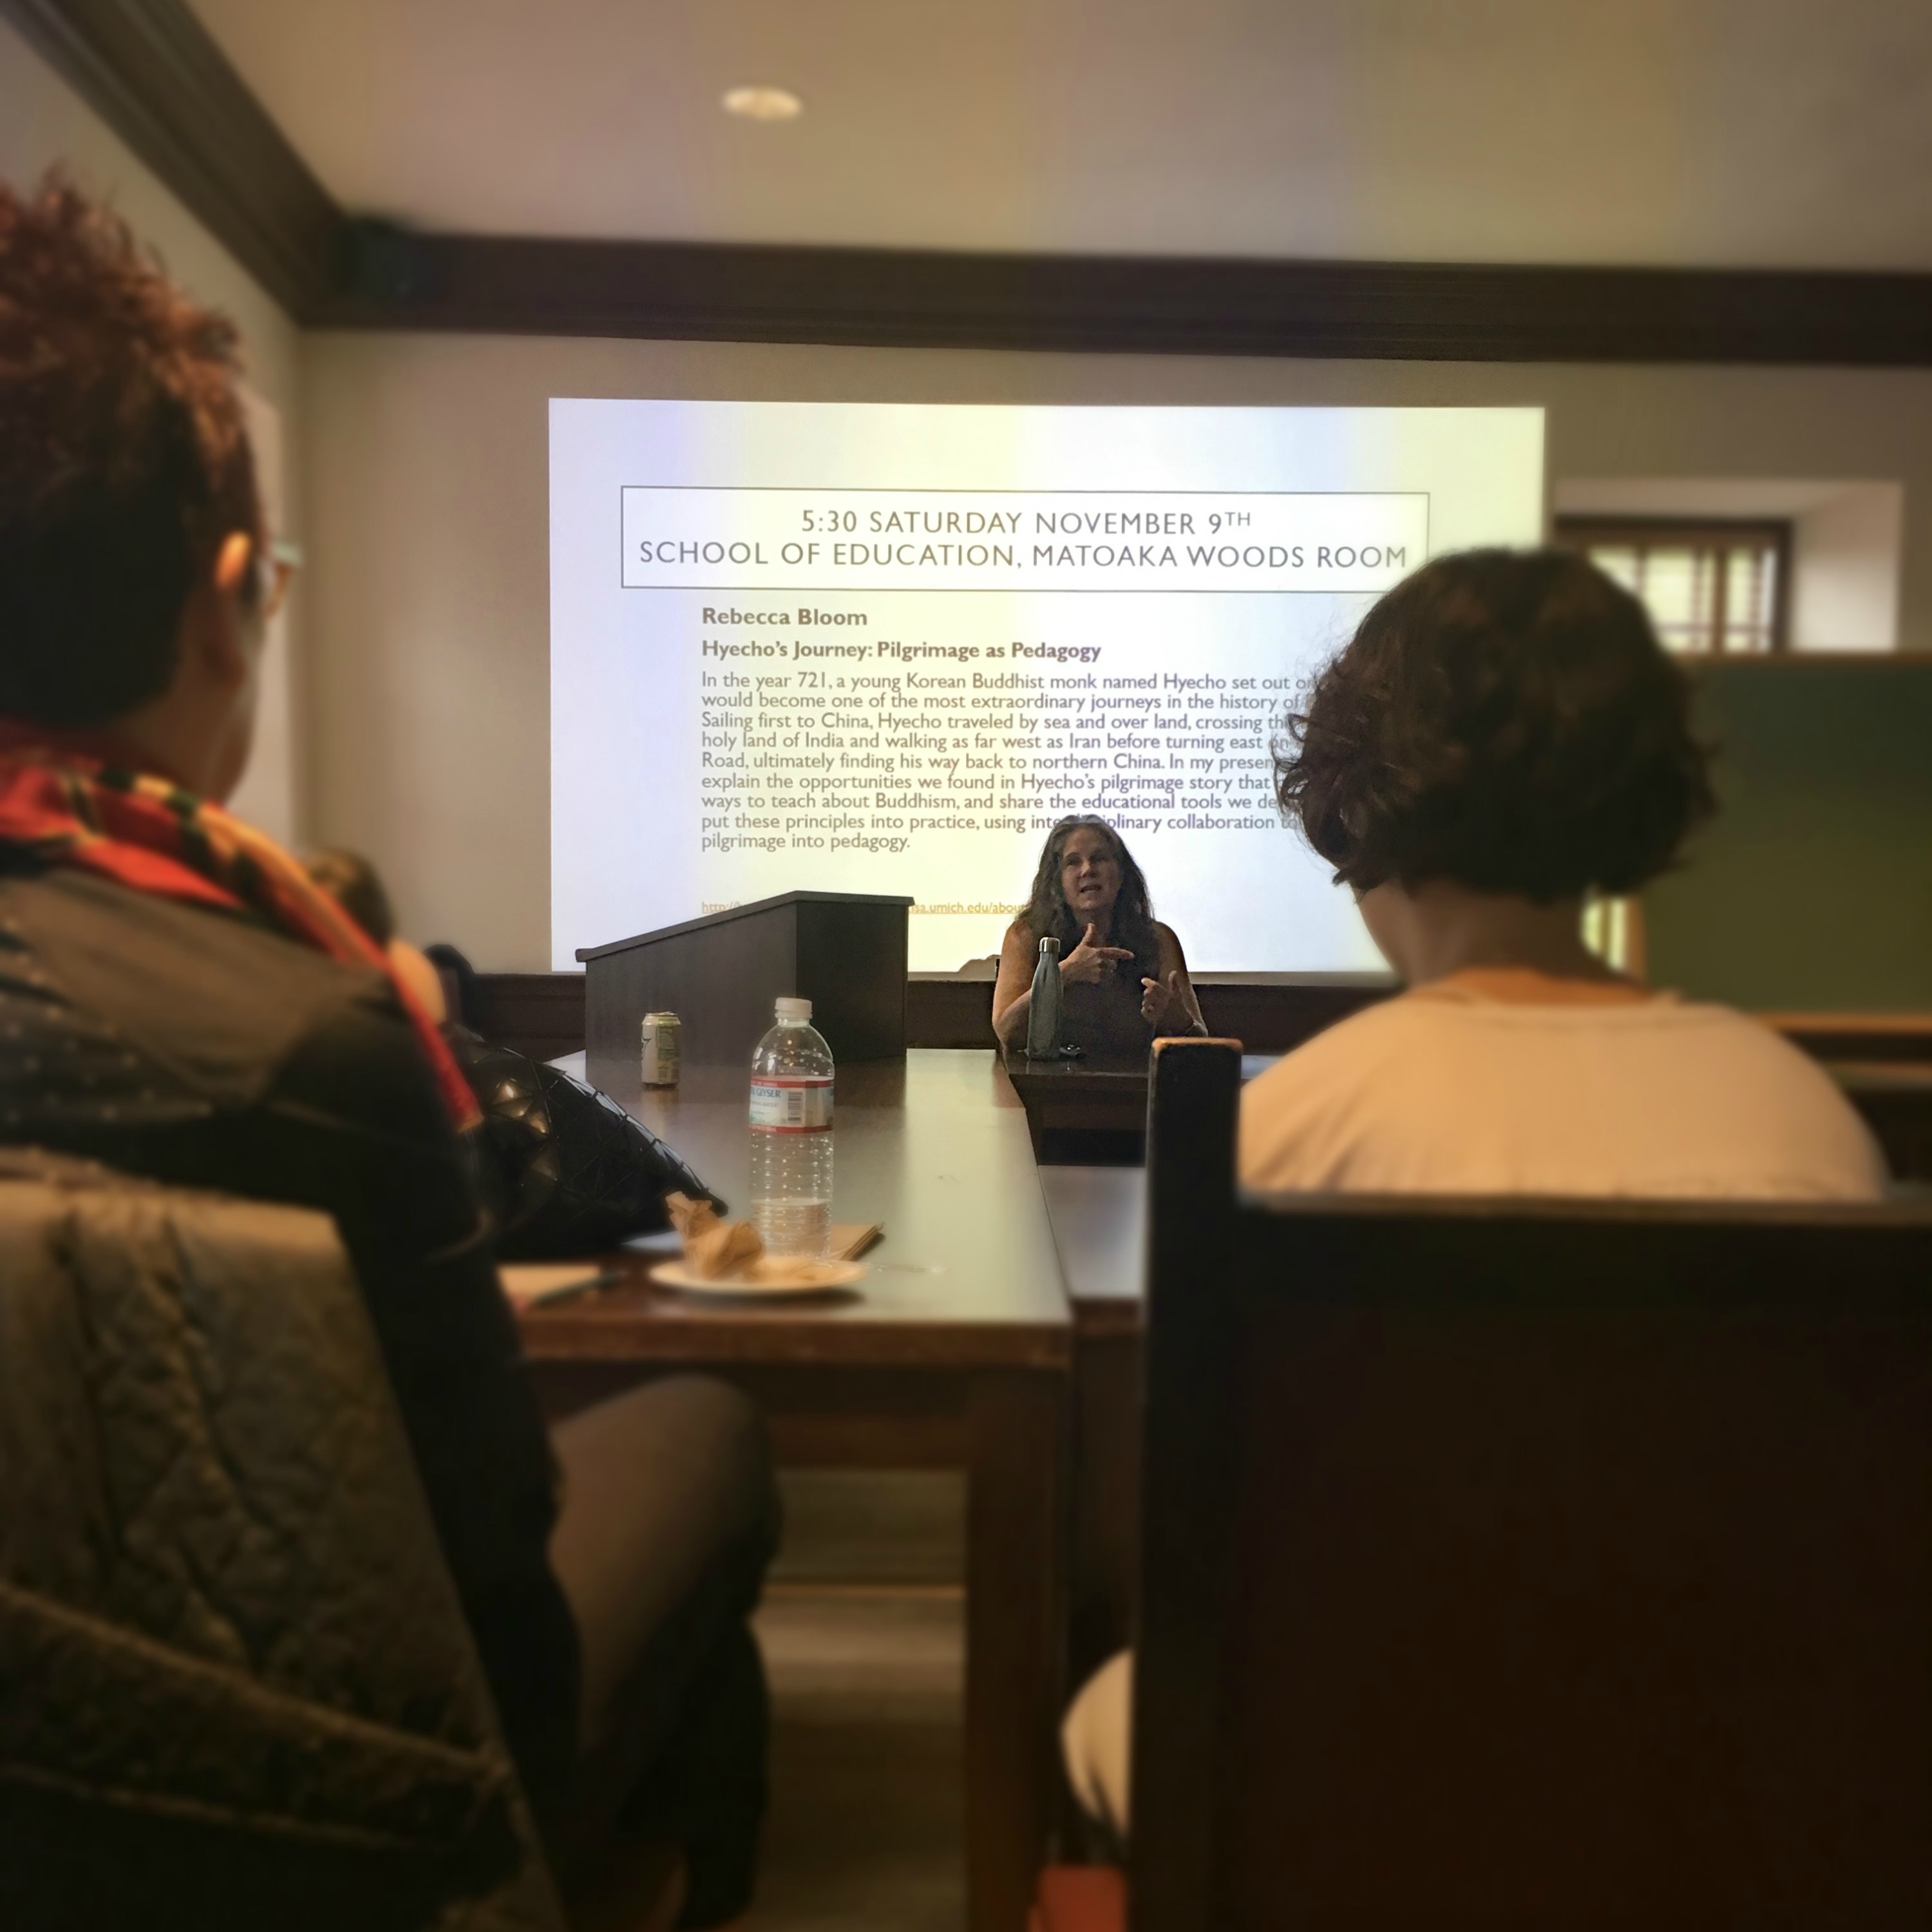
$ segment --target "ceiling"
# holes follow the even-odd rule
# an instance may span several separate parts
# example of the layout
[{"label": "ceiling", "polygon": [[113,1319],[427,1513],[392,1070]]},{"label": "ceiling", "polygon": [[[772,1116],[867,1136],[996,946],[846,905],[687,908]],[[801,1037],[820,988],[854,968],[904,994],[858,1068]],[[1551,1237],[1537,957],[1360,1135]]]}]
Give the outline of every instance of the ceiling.
[{"label": "ceiling", "polygon": [[[474,233],[1042,251],[1685,266],[1932,269],[1932,0],[191,0],[194,10],[326,188],[350,212]],[[773,125],[734,121],[717,106],[725,88],[749,81],[788,86],[808,104],[802,119]]]}]

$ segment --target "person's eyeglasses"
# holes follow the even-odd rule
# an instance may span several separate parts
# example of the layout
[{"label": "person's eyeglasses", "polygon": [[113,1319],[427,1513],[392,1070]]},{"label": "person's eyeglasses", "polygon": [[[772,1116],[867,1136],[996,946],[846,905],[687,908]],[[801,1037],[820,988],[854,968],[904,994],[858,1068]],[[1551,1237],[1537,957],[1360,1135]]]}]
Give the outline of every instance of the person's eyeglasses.
[{"label": "person's eyeglasses", "polygon": [[298,546],[284,541],[274,541],[257,548],[256,554],[259,605],[263,623],[272,622],[284,608],[293,577],[303,562],[302,552]]}]

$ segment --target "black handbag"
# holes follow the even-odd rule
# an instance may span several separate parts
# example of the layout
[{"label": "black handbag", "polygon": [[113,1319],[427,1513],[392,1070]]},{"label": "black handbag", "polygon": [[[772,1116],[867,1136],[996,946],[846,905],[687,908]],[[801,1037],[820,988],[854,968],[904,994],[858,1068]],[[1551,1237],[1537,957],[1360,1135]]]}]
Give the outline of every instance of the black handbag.
[{"label": "black handbag", "polygon": [[498,1253],[512,1259],[572,1258],[607,1250],[628,1238],[668,1227],[664,1196],[674,1190],[724,1208],[682,1159],[607,1096],[568,1075],[451,1024],[444,1030],[484,1115],[478,1150],[484,1192],[496,1226]]}]

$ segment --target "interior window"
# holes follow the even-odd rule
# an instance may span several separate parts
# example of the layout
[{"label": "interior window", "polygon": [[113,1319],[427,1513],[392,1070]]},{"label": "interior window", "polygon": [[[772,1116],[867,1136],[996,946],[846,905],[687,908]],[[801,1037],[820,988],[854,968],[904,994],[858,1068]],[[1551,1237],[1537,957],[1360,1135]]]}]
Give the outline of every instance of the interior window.
[{"label": "interior window", "polygon": [[1666,647],[1691,654],[1762,653],[1786,649],[1790,526],[1786,522],[1693,522],[1667,518],[1559,518],[1556,540],[1581,552],[1644,602]]}]

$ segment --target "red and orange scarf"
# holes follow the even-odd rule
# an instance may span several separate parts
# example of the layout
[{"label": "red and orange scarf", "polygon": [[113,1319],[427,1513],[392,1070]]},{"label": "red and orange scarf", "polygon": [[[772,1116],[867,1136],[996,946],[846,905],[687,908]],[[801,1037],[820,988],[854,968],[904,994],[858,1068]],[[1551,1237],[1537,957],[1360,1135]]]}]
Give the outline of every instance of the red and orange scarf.
[{"label": "red and orange scarf", "polygon": [[472,1092],[434,1023],[391,969],[384,955],[333,898],[316,886],[296,860],[262,832],[162,778],[138,772],[28,727],[0,719],[0,843],[28,849],[44,862],[86,867],[135,890],[259,916],[294,939],[340,962],[384,971],[411,1023],[456,1125],[467,1129],[480,1118]]}]

